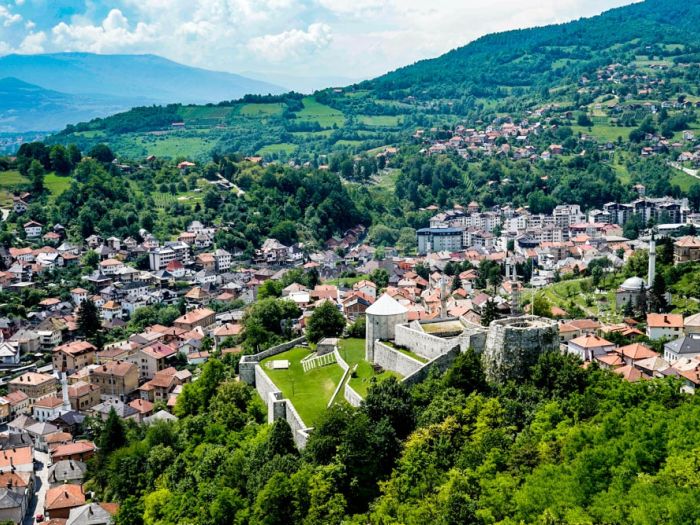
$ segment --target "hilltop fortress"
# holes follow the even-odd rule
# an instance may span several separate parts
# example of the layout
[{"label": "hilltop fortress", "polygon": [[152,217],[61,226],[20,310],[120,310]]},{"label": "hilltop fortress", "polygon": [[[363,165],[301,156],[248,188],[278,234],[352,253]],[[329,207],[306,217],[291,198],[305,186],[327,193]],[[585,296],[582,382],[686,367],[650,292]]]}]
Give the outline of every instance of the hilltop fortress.
[{"label": "hilltop fortress", "polygon": [[473,324],[462,317],[408,322],[408,310],[389,295],[385,294],[366,310],[366,360],[388,370],[394,371],[408,379],[417,371],[416,367],[426,368],[433,363],[443,369],[448,367],[457,354],[471,348],[482,354],[485,372],[489,380],[499,381],[521,378],[527,368],[535,363],[542,352],[559,350],[558,324],[552,320],[535,316],[512,317],[493,321],[489,327]]}]

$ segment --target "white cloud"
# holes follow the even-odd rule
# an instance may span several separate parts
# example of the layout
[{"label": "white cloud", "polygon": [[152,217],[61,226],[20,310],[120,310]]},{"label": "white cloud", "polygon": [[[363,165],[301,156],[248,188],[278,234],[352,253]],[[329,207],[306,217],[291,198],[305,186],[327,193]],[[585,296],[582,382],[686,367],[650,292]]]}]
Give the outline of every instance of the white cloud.
[{"label": "white cloud", "polygon": [[80,24],[69,24],[62,22],[52,28],[52,34],[53,44],[63,50],[70,51],[84,51],[100,53],[107,53],[133,49],[152,41],[157,37],[154,26],[141,22],[137,23],[132,32],[129,27],[129,21],[119,9],[112,9],[105,18],[100,25]]},{"label": "white cloud", "polygon": [[22,20],[22,16],[16,13],[12,13],[7,7],[0,5],[0,22],[1,20],[4,27],[9,27],[14,24],[19,22]]},{"label": "white cloud", "polygon": [[29,33],[22,41],[16,51],[23,54],[30,54],[43,53],[45,50],[44,45],[47,40],[46,34],[42,31],[34,33]]},{"label": "white cloud", "polygon": [[294,29],[277,34],[271,34],[253,38],[248,43],[248,48],[256,54],[270,61],[277,62],[292,58],[298,58],[302,55],[313,54],[314,51],[327,47],[331,43],[333,36],[329,25],[321,23],[315,23],[308,26],[306,31]]},{"label": "white cloud", "polygon": [[11,50],[44,49],[48,51],[85,51],[103,53],[151,52],[192,65],[235,72],[255,70],[300,76],[332,75],[356,78],[368,78],[420,59],[434,57],[490,32],[553,23],[595,14],[609,8],[629,3],[633,0],[441,0],[72,0],[62,0],[61,4],[84,7],[61,16],[60,9],[47,9],[58,0],[0,0],[0,37]]}]

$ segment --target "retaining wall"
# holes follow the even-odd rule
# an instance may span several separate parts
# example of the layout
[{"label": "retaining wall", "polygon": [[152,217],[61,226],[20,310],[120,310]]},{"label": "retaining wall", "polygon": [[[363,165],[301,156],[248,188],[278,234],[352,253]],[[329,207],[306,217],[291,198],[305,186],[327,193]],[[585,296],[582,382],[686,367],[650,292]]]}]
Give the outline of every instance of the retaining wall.
[{"label": "retaining wall", "polygon": [[[290,426],[296,446],[301,449],[306,445],[311,429],[302,420],[291,401],[285,398],[281,391],[258,363],[264,359],[284,352],[304,342],[305,338],[301,337],[276,346],[254,355],[243,356],[239,366],[239,374],[241,380],[254,387],[267,407],[268,423],[272,423],[277,419],[284,418]],[[343,361],[346,367],[348,365]]]},{"label": "retaining wall", "polygon": [[411,375],[424,366],[424,363],[398,351],[379,341],[376,341],[374,347],[375,348],[374,363],[380,366],[384,369],[396,372],[405,377]]},{"label": "retaining wall", "polygon": [[437,357],[423,366],[412,374],[403,378],[402,382],[408,386],[411,386],[419,383],[425,380],[433,369],[438,369],[441,373],[446,371],[452,364],[456,358],[461,352],[460,346],[456,345],[445,353]]},{"label": "retaining wall", "polygon": [[239,373],[240,379],[250,385],[255,385],[255,366],[261,361],[266,358],[285,352],[290,349],[301,344],[305,341],[305,337],[302,336],[282,344],[272,347],[257,354],[242,356],[239,365]]},{"label": "retaining wall", "polygon": [[359,407],[363,400],[362,396],[361,396],[352,388],[348,382],[345,386],[344,392],[344,396],[346,400],[351,406],[355,407]]}]

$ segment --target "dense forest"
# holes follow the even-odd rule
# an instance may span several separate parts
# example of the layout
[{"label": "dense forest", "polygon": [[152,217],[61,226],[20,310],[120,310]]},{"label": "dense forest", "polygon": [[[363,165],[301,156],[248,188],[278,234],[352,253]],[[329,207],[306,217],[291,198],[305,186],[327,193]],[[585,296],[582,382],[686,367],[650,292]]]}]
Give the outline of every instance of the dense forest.
[{"label": "dense forest", "polygon": [[90,488],[101,497],[122,502],[118,525],[187,523],[198,524],[309,524],[358,523],[395,524],[638,523],[696,523],[700,498],[696,467],[700,409],[696,397],[682,395],[674,379],[629,383],[594,366],[584,370],[574,358],[545,353],[523,382],[494,385],[486,383],[477,354],[463,354],[448,372],[410,389],[391,379],[372,387],[362,407],[333,406],[315,430],[303,452],[294,447],[290,429],[283,420],[268,427],[255,391],[232,379],[233,364],[210,360],[197,383],[186,386],[176,408],[180,421],[140,427],[111,418],[98,430],[100,451],[91,468]]}]

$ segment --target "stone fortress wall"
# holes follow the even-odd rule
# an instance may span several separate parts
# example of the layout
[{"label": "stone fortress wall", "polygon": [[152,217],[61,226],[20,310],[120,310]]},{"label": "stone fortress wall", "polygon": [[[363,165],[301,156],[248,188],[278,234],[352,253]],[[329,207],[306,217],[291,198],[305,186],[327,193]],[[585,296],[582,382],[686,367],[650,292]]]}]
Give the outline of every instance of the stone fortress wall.
[{"label": "stone fortress wall", "polygon": [[268,423],[272,423],[277,419],[285,419],[290,426],[297,447],[302,448],[306,445],[311,429],[303,421],[290,400],[285,398],[282,393],[259,365],[262,360],[284,352],[303,343],[305,338],[301,337],[274,347],[254,355],[247,355],[242,357],[239,366],[239,375],[241,380],[250,385],[255,387],[259,395],[267,407],[268,415]]}]

